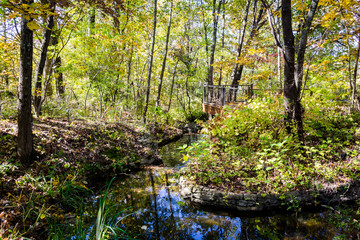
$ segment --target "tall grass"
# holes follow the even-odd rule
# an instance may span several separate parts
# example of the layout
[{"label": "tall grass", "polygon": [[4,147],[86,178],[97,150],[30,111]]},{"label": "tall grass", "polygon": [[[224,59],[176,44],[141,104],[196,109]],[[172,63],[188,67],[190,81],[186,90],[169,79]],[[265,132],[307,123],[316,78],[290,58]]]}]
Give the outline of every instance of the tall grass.
[{"label": "tall grass", "polygon": [[108,204],[107,200],[109,197],[110,191],[109,193],[110,187],[115,178],[113,178],[106,187],[104,192],[99,199],[98,204],[99,202],[96,221],[90,229],[84,224],[84,211],[80,211],[76,217],[76,222],[73,224],[68,223],[66,224],[57,224],[53,222],[50,222],[49,235],[49,239],[65,239],[88,240],[121,239],[136,239],[131,234],[125,231],[125,230],[118,226],[123,219],[131,214],[121,216],[124,210],[117,212],[113,207]]}]

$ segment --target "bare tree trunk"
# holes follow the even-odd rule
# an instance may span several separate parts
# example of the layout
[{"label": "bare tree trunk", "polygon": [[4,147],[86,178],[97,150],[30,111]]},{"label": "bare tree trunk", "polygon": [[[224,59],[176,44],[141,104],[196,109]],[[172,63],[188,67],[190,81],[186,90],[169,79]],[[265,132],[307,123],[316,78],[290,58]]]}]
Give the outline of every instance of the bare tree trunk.
[{"label": "bare tree trunk", "polygon": [[[243,21],[243,27],[240,33],[239,41],[239,45],[237,51],[236,61],[238,61],[241,56],[242,49],[244,41],[245,34],[250,5],[251,4],[251,0],[248,0],[247,3],[245,11],[245,15]],[[243,65],[236,62],[234,66],[233,72],[232,75],[232,80],[231,85],[234,86],[238,86],[242,73],[243,69]]]},{"label": "bare tree trunk", "polygon": [[284,68],[284,98],[285,120],[285,125],[289,134],[291,131],[291,126],[293,122],[294,108],[296,100],[297,92],[295,81],[295,53],[294,38],[292,26],[291,0],[282,0],[282,25],[283,29],[284,51],[284,57],[285,61]]},{"label": "bare tree trunk", "polygon": [[[42,78],[44,73],[44,69],[47,57],[48,48],[50,44],[51,34],[54,27],[54,16],[55,15],[51,14],[47,17],[47,21],[46,28],[44,31],[44,35],[41,48],[40,57],[35,76],[35,80],[34,101],[34,108],[36,116],[38,117],[41,115],[42,95]],[[54,0],[49,1],[50,5],[50,9],[51,13],[54,13],[55,9],[55,5]]]},{"label": "bare tree trunk", "polygon": [[300,42],[298,48],[297,54],[296,69],[295,81],[297,90],[297,98],[300,99],[301,91],[302,91],[303,79],[303,69],[305,54],[308,36],[310,29],[311,24],[316,11],[319,0],[312,0],[307,16],[305,23],[301,32]]},{"label": "bare tree trunk", "polygon": [[90,9],[89,16],[89,35],[90,37],[93,33],[93,30],[95,26],[96,20],[96,11],[94,7]]},{"label": "bare tree trunk", "polygon": [[[20,160],[22,164],[27,165],[31,164],[33,153],[32,125],[31,102],[32,74],[33,48],[33,32],[28,27],[28,17],[23,13],[21,24],[20,52],[20,63],[19,86],[18,113],[18,134],[17,141],[18,147],[17,152]],[[24,4],[30,4],[34,2],[32,0],[28,1],[24,0],[21,2]]]},{"label": "bare tree trunk", "polygon": [[171,107],[172,98],[174,85],[177,71],[177,68],[179,60],[178,58],[177,61],[175,65],[173,74],[171,86],[169,98],[168,111],[167,109],[168,113]]},{"label": "bare tree trunk", "polygon": [[[6,15],[4,12],[3,16],[3,20],[2,18],[3,24],[3,39],[4,43],[7,43],[7,24]],[[9,85],[9,77],[8,73],[5,73],[3,76],[3,77],[5,81],[6,88],[8,89]],[[8,52],[6,48],[4,50],[6,55],[7,55],[7,51]]]},{"label": "bare tree trunk", "polygon": [[355,64],[353,76],[353,85],[352,98],[353,106],[354,108],[356,104],[356,109],[359,110],[359,101],[357,89],[357,83],[356,85],[357,79],[357,75],[359,59],[360,51],[360,35],[359,33],[358,42],[358,46],[355,59]]},{"label": "bare tree trunk", "polygon": [[63,74],[59,69],[61,66],[62,65],[61,58],[59,55],[55,60],[55,67],[54,72],[55,72],[57,76],[56,77],[56,89],[57,97],[62,98],[63,98],[65,92],[65,88],[64,83]]},{"label": "bare tree trunk", "polygon": [[216,4],[217,0],[213,0],[213,38],[211,48],[209,65],[207,81],[209,85],[213,85],[213,75],[214,67],[213,67],[215,55],[216,46],[217,38],[218,22],[220,10],[223,3],[223,0],[220,0],[218,5],[218,9],[216,9]]},{"label": "bare tree trunk", "polygon": [[295,52],[294,37],[292,27],[291,4],[291,0],[282,0],[282,21],[284,45],[284,57],[285,61],[284,72],[284,97],[285,119],[285,124],[288,132],[291,132],[291,126],[295,119],[297,128],[297,133],[300,140],[303,140],[303,123],[302,118],[303,112],[303,108],[301,104],[301,94],[303,74],[303,69],[304,59],[308,36],[311,24],[316,11],[319,0],[312,0],[305,22],[302,28],[297,54],[296,69],[295,66]]},{"label": "bare tree trunk", "polygon": [[[202,7],[202,13],[203,13],[202,17],[203,21],[204,34],[205,48],[206,56],[208,60],[209,58],[209,46],[208,39],[207,35],[208,35],[207,31],[207,27],[206,20],[204,12],[205,11]],[[201,4],[203,5],[203,3],[201,0]]]},{"label": "bare tree trunk", "polygon": [[[278,79],[279,89],[283,89],[281,66],[282,50],[280,46],[277,46],[277,67]],[[280,37],[280,20],[279,16],[275,16],[275,20],[276,30],[274,30],[274,34],[277,34],[277,39],[281,38]],[[280,8],[280,1],[277,1],[277,3],[276,10]]]},{"label": "bare tree trunk", "polygon": [[156,101],[156,107],[159,107],[159,105],[161,93],[162,84],[165,70],[167,57],[169,40],[171,27],[172,15],[173,5],[173,1],[171,1],[169,17],[168,27],[167,29],[166,42],[164,55],[162,67],[161,71],[159,84],[158,87],[158,91]]},{"label": "bare tree trunk", "polygon": [[132,82],[130,82],[132,69],[133,56],[134,50],[134,44],[132,43],[131,49],[129,63],[128,61],[128,66],[127,83],[127,94],[129,97],[130,100],[131,98],[131,86],[134,86],[133,80]]},{"label": "bare tree trunk", "polygon": [[145,105],[143,115],[143,122],[146,123],[146,118],[149,102],[150,91],[151,81],[151,76],[153,61],[154,53],[154,49],[156,37],[156,33],[157,15],[157,0],[154,0],[154,13],[153,28],[153,32],[151,48],[150,57],[149,70],[147,80],[147,85],[145,99]]},{"label": "bare tree trunk", "polygon": [[[223,22],[222,37],[221,44],[221,48],[223,49],[225,45],[225,26],[226,28],[225,19],[225,12],[226,14],[225,7],[225,2],[223,5],[223,16],[222,14]],[[218,86],[220,86],[222,84],[223,72],[223,64],[221,64],[219,74]],[[223,62],[223,55],[221,55],[220,62]]]},{"label": "bare tree trunk", "polygon": [[296,121],[297,127],[297,131],[299,139],[303,141],[303,122],[302,118],[304,109],[301,104],[301,94],[303,82],[303,68],[306,48],[307,46],[307,41],[310,29],[311,24],[316,11],[319,0],[312,0],[303,28],[301,32],[300,42],[298,47],[297,56],[296,67],[295,82],[297,91],[295,105],[295,115],[294,117]]},{"label": "bare tree trunk", "polygon": [[282,79],[281,70],[281,62],[282,52],[280,47],[277,47],[277,67],[278,79],[279,89],[282,89],[283,87]]}]

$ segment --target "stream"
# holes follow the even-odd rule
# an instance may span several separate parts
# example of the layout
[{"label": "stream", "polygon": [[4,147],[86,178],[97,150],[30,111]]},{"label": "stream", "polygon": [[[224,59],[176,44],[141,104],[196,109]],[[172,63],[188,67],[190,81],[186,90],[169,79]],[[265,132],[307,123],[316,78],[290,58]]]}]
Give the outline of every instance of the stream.
[{"label": "stream", "polygon": [[[184,201],[180,196],[177,183],[178,177],[176,173],[183,164],[180,160],[182,156],[179,147],[197,141],[200,136],[196,135],[187,135],[178,141],[165,146],[160,150],[162,155],[165,167],[153,167],[133,174],[122,179],[118,179],[112,183],[106,204],[112,213],[118,214],[119,226],[136,239],[359,239],[358,233],[354,225],[359,223],[354,220],[355,212],[358,211],[358,206],[351,205],[345,206],[341,214],[333,209],[331,210],[313,213],[308,212],[267,216],[236,215],[236,213],[216,211],[216,209],[209,211],[202,210]],[[88,208],[87,213],[91,222],[95,222],[98,206],[98,198],[94,198],[93,205]],[[95,226],[91,224],[90,229]]]}]

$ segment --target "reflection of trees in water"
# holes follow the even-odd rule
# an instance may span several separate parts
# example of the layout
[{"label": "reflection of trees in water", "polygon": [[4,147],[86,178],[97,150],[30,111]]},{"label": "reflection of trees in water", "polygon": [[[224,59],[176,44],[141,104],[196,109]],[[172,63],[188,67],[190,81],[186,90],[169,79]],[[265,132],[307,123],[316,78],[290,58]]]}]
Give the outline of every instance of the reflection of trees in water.
[{"label": "reflection of trees in water", "polygon": [[[240,217],[222,216],[198,210],[184,203],[176,189],[176,185],[171,183],[173,180],[171,174],[169,176],[165,171],[148,170],[136,174],[132,177],[120,180],[112,186],[110,195],[107,202],[107,206],[111,206],[114,213],[122,212],[122,216],[133,213],[121,221],[122,227],[125,231],[141,234],[136,238],[143,239],[286,239],[333,239],[338,233],[339,229],[327,223],[327,214],[302,214],[297,217],[293,215],[286,215],[266,217]],[[96,217],[97,208],[94,203],[94,208],[88,210],[89,215]]]},{"label": "reflection of trees in water", "polygon": [[290,215],[284,215],[268,217],[247,218],[243,220],[242,234],[240,239],[322,239],[333,239],[336,235],[334,226],[328,225],[325,218],[321,217],[322,214],[310,214],[312,213],[305,214],[304,212],[303,217],[298,217]]},{"label": "reflection of trees in water", "polygon": [[160,149],[160,153],[162,157],[163,161],[166,166],[168,166],[172,167],[182,163],[182,154],[180,150],[179,151],[179,147],[181,147],[184,145],[190,146],[193,143],[199,140],[202,136],[203,135],[196,134],[193,134],[189,135],[184,135],[182,138],[175,142],[172,142],[164,146]]},{"label": "reflection of trees in water", "polygon": [[[174,186],[170,183],[171,179],[167,174],[161,174],[157,171],[150,171],[141,172],[130,178],[119,181],[111,187],[112,190],[107,201],[107,205],[112,207],[114,214],[122,211],[122,217],[131,212],[133,213],[121,221],[122,227],[127,231],[135,233],[142,233],[137,238],[144,239],[228,239],[229,234],[236,231],[236,229],[240,229],[240,225],[235,226],[230,217],[225,218],[196,210],[184,204],[177,191],[173,191]],[[90,215],[96,216],[96,207],[92,210],[88,211]],[[236,224],[241,224],[239,218]]]}]

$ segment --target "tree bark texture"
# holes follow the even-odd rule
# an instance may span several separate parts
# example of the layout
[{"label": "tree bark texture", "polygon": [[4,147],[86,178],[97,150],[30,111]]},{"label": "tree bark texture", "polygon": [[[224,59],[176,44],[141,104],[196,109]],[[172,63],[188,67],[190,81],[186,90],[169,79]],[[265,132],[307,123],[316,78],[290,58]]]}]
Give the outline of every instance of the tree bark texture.
[{"label": "tree bark texture", "polygon": [[295,81],[295,53],[294,38],[292,26],[291,0],[282,0],[282,25],[283,29],[284,51],[284,99],[285,121],[285,125],[288,132],[291,132],[291,124],[294,118],[294,110],[297,92]]},{"label": "tree bark texture", "polygon": [[65,92],[65,88],[64,84],[63,73],[58,69],[60,68],[62,64],[61,58],[62,57],[58,56],[55,61],[55,67],[54,71],[56,74],[56,89],[57,97],[63,98]]},{"label": "tree bark texture", "polygon": [[305,21],[302,27],[297,54],[296,69],[295,66],[295,51],[294,38],[292,26],[291,5],[291,0],[282,0],[282,25],[283,29],[284,51],[284,97],[285,119],[286,127],[288,132],[291,132],[291,126],[294,121],[296,121],[297,129],[297,133],[300,140],[303,140],[303,123],[302,118],[304,109],[301,104],[301,94],[303,74],[303,66],[308,36],[311,24],[316,11],[319,0],[312,0]]},{"label": "tree bark texture", "polygon": [[[29,29],[27,25],[29,22],[23,14],[21,22],[20,52],[20,62],[19,85],[18,113],[18,134],[17,141],[18,147],[17,152],[20,160],[23,165],[28,165],[32,163],[33,150],[32,127],[31,100],[32,76],[33,48],[33,32]],[[33,1],[22,1],[22,3],[27,4],[33,3]]]},{"label": "tree bark texture", "polygon": [[154,0],[154,12],[153,29],[152,42],[151,47],[150,58],[149,69],[147,79],[147,85],[145,97],[145,103],[143,115],[143,122],[146,123],[146,119],[149,102],[150,91],[151,81],[151,77],[153,61],[154,53],[154,49],[156,37],[156,33],[157,17],[157,0]]}]

